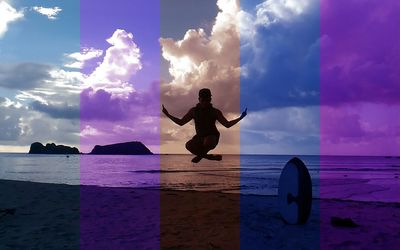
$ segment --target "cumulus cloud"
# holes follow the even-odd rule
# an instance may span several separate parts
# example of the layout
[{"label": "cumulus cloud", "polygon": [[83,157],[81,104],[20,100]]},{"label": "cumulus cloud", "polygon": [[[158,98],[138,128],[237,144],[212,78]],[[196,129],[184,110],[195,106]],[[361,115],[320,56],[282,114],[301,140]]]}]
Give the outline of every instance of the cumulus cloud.
[{"label": "cumulus cloud", "polygon": [[32,7],[32,10],[42,15],[46,16],[49,20],[53,20],[57,19],[57,15],[63,10],[61,8],[57,7],[48,8],[39,6],[36,6]]},{"label": "cumulus cloud", "polygon": [[85,62],[102,56],[103,55],[103,51],[98,49],[92,48],[82,48],[82,51],[69,54],[65,55],[69,58],[73,60],[72,61],[64,65],[65,67],[78,69],[82,69],[84,65]]},{"label": "cumulus cloud", "polygon": [[274,23],[281,21],[288,21],[292,19],[298,15],[302,14],[306,9],[314,0],[267,0],[256,6],[256,20],[255,24],[260,25],[267,26]]},{"label": "cumulus cloud", "polygon": [[304,106],[311,106],[318,105],[320,93],[319,84],[319,50],[320,46],[319,11],[319,4],[316,0],[298,1],[283,1],[267,0],[248,9],[242,9],[240,15],[241,25],[240,29],[241,39],[241,100],[249,105],[250,110],[261,110],[268,108]]},{"label": "cumulus cloud", "polygon": [[197,97],[197,92],[200,88],[207,87],[212,90],[215,105],[226,111],[234,112],[238,112],[239,82],[240,70],[239,47],[238,15],[239,11],[239,5],[238,1],[232,0],[219,0],[217,3],[219,10],[210,35],[209,35],[201,28],[197,30],[191,29],[187,31],[183,39],[175,41],[170,38],[161,38],[160,42],[162,49],[162,55],[170,64],[169,71],[172,78],[172,82],[162,82],[162,101],[167,104],[172,104],[176,107],[183,109],[177,112],[182,113],[190,103],[196,103]]},{"label": "cumulus cloud", "polygon": [[240,24],[240,30],[242,46],[252,46],[252,50],[256,50],[256,44],[253,43],[257,35],[257,30],[261,27],[267,28],[271,25],[281,23],[289,23],[297,20],[300,16],[308,13],[312,8],[316,6],[317,0],[265,0],[253,8],[255,9],[246,10],[242,9],[239,14]]},{"label": "cumulus cloud", "polygon": [[141,57],[140,50],[133,40],[133,35],[121,29],[117,29],[107,41],[112,46],[107,49],[103,60],[99,65],[85,80],[85,88],[90,88],[96,91],[101,89],[109,93],[114,97],[121,98],[127,98],[129,94],[135,91],[132,84],[130,82],[131,77],[142,68],[142,64],[140,60]]},{"label": "cumulus cloud", "polygon": [[1,1],[0,4],[0,39],[7,32],[9,24],[18,20],[24,17],[23,11],[18,11],[5,1]]}]

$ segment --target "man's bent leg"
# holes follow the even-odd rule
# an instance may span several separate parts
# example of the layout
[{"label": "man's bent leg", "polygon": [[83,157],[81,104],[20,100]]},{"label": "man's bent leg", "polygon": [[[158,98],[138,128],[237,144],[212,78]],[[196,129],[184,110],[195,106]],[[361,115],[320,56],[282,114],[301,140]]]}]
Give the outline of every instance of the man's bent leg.
[{"label": "man's bent leg", "polygon": [[207,154],[210,150],[215,148],[218,143],[218,137],[214,135],[210,135],[204,138],[196,136],[194,137],[186,143],[186,149],[196,156],[192,160],[192,162],[197,163],[203,158],[206,158],[210,160],[221,160],[222,158],[223,157],[219,155],[215,156],[211,155],[207,155]]},{"label": "man's bent leg", "polygon": [[216,135],[210,135],[206,137],[205,137],[203,141],[204,150],[206,151],[205,154],[212,149],[213,149],[217,146],[218,142],[218,140]]},{"label": "man's bent leg", "polygon": [[205,155],[203,157],[209,160],[213,160],[220,161],[222,160],[222,155],[217,155],[207,154],[208,152],[216,147],[218,143],[218,139],[220,139],[215,135],[210,135],[205,138],[203,143],[205,151]]},{"label": "man's bent leg", "polygon": [[208,151],[204,146],[204,138],[198,136],[194,136],[193,138],[186,143],[186,149],[196,156],[192,160],[193,163],[198,163]]},{"label": "man's bent leg", "polygon": [[203,150],[202,149],[202,140],[201,142],[200,138],[194,137],[192,139],[187,142],[185,146],[188,151],[195,155],[199,155],[201,154]]}]

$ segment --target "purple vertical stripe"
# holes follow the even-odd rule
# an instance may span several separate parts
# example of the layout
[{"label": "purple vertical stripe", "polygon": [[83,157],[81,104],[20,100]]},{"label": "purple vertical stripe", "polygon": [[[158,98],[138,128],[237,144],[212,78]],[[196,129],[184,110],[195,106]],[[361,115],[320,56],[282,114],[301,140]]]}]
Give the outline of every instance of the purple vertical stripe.
[{"label": "purple vertical stripe", "polygon": [[[400,92],[400,30],[397,26],[400,22],[400,3],[395,0],[380,1],[332,0],[321,0],[321,37],[320,41],[321,107],[320,125],[321,155],[320,189],[321,197],[321,249],[342,248],[363,248],[376,249],[393,248],[399,241],[398,236],[392,236],[390,227],[396,223],[395,210],[389,205],[381,206],[371,203],[362,203],[358,201],[391,202],[400,202],[400,196],[394,187],[398,186],[398,181],[384,169],[370,170],[391,165],[389,156],[398,156],[400,152],[399,128]],[[331,226],[332,217],[349,218],[361,226],[355,229],[341,230]],[[356,201],[336,203],[327,199],[332,197]],[[355,169],[343,174],[337,168]],[[326,155],[348,155],[348,157],[339,157],[333,158]],[[379,158],[366,157],[368,156],[383,156]],[[330,165],[323,165],[329,161]]]},{"label": "purple vertical stripe", "polygon": [[[81,72],[85,74],[84,89],[80,94],[81,108],[80,112],[81,130],[80,144],[82,152],[89,153],[95,145],[104,145],[134,141],[140,141],[155,153],[159,153],[159,112],[160,108],[159,93],[160,52],[158,41],[160,29],[159,1],[129,1],[117,0],[109,1],[81,0],[81,52],[84,56]],[[142,187],[159,187],[159,156],[82,155],[80,163],[80,245],[81,249],[158,249],[160,245],[160,196],[158,190],[146,190]],[[156,170],[146,174],[147,169]]]}]

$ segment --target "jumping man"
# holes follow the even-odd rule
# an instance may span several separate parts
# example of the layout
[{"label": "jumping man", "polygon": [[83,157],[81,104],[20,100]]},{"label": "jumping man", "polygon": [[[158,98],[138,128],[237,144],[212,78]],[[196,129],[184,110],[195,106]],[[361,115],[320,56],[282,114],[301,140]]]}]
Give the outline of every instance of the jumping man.
[{"label": "jumping man", "polygon": [[227,128],[231,127],[237,123],[247,115],[247,107],[239,118],[229,121],[225,118],[221,111],[213,107],[211,103],[211,91],[205,87],[199,91],[199,102],[196,106],[192,108],[180,119],[171,115],[162,104],[162,112],[175,123],[181,126],[183,126],[194,118],[196,134],[193,138],[186,143],[186,149],[196,156],[192,160],[192,162],[197,163],[203,158],[220,161],[223,157],[220,155],[215,155],[207,154],[208,152],[216,147],[219,141],[220,134],[216,127],[215,122],[217,121]]}]

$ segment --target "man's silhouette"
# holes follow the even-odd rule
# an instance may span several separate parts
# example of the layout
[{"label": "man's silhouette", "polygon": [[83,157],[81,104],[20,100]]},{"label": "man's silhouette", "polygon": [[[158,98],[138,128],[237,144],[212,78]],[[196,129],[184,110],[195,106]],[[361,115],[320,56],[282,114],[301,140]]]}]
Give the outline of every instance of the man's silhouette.
[{"label": "man's silhouette", "polygon": [[213,107],[211,103],[211,90],[204,88],[199,91],[199,102],[196,106],[192,108],[180,119],[171,115],[162,104],[162,112],[169,118],[178,125],[183,126],[191,120],[194,119],[195,123],[196,135],[186,143],[186,149],[196,156],[192,160],[192,162],[197,163],[203,158],[211,160],[222,160],[222,155],[215,155],[207,154],[208,152],[216,147],[219,141],[220,134],[214,122],[218,121],[227,128],[231,127],[237,123],[247,115],[247,109],[243,112],[239,118],[229,121],[225,118],[221,111]]}]

